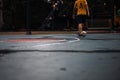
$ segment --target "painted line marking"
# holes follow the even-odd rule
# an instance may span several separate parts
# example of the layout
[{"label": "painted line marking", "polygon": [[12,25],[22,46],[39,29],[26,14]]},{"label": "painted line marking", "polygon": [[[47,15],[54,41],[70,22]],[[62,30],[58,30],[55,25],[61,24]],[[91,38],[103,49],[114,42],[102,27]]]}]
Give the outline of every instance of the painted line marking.
[{"label": "painted line marking", "polygon": [[0,42],[55,42],[64,41],[65,39],[60,38],[62,39],[56,38],[40,38],[36,39],[32,38],[34,39],[30,38],[32,39],[26,38],[27,39],[23,38],[23,40],[21,37],[20,39],[16,39],[6,40],[0,40]]},{"label": "painted line marking", "polygon": [[33,46],[31,47],[36,47],[45,46],[58,45],[59,44],[70,43],[80,41],[80,39],[78,38],[73,38],[76,40],[72,40],[70,41],[64,40],[64,42],[60,43],[61,42],[54,43],[42,44]]},{"label": "painted line marking", "polygon": [[[80,41],[80,39],[76,37],[73,38],[61,38],[61,40],[55,41],[54,42],[47,42],[46,44],[45,42],[40,42],[40,44],[37,45],[33,45],[33,46],[26,46],[24,45],[24,46],[20,46],[19,45],[11,49],[18,49],[19,47],[20,49],[23,48],[24,49],[24,48],[39,48],[40,47],[52,46],[52,45],[60,45],[60,44],[65,44],[65,43],[73,43],[74,42]],[[2,40],[3,42],[6,42],[6,41]],[[0,41],[1,42],[1,41]],[[39,42],[38,42],[39,43]],[[33,43],[34,44],[34,43]],[[42,44],[41,44],[42,43]]]}]

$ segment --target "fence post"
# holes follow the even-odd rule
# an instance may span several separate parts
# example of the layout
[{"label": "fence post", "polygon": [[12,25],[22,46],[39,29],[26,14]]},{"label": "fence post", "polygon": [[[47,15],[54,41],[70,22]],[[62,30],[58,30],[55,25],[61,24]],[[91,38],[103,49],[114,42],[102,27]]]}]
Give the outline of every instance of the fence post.
[{"label": "fence post", "polygon": [[114,28],[114,0],[111,0],[111,14],[112,26],[111,30],[115,29]]},{"label": "fence post", "polygon": [[26,0],[26,25],[27,33],[25,34],[31,35],[32,33],[31,34],[31,30],[30,25],[31,27],[30,23],[31,19],[30,21],[30,0]]},{"label": "fence post", "polygon": [[3,4],[2,0],[0,0],[0,28],[2,28],[3,24],[3,10],[2,12],[3,8]]}]

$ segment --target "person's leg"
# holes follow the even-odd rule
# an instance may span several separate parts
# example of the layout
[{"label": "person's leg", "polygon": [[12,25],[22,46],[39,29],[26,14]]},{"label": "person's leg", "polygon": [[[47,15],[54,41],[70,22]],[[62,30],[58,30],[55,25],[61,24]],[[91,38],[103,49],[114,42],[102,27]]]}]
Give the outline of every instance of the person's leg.
[{"label": "person's leg", "polygon": [[[81,36],[86,34],[86,31],[85,31],[86,30],[86,26],[85,23],[86,23],[86,15],[81,15],[81,20],[79,24],[79,32]],[[81,31],[84,31],[84,32]],[[85,32],[85,33],[84,33]]]},{"label": "person's leg", "polygon": [[82,18],[82,29],[83,31],[87,30],[86,21],[86,15],[83,15]]},{"label": "person's leg", "polygon": [[83,31],[86,31],[88,29],[88,25],[89,24],[85,23],[83,25]]},{"label": "person's leg", "polygon": [[83,27],[82,20],[82,16],[80,15],[79,14],[76,18],[78,30],[79,35],[82,31]]},{"label": "person's leg", "polygon": [[78,25],[78,29],[79,35],[81,33],[83,28],[83,24],[81,23],[79,23]]}]

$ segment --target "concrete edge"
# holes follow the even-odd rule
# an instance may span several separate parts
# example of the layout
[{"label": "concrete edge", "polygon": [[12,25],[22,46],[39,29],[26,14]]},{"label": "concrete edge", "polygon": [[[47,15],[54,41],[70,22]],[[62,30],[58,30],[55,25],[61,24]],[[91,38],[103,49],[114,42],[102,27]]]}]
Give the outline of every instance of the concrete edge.
[{"label": "concrete edge", "polygon": [[[31,31],[31,35],[35,35],[46,34],[76,34],[77,31]],[[29,36],[28,32],[22,31],[24,32],[0,32],[0,35],[27,35],[28,34]],[[88,31],[86,32],[90,34],[99,33],[120,33],[120,32],[112,31]]]}]

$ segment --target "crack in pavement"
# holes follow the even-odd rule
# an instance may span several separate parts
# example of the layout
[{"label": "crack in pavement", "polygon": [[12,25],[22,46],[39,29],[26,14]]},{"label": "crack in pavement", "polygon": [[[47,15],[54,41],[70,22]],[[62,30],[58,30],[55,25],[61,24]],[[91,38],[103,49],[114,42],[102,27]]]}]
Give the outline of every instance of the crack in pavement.
[{"label": "crack in pavement", "polygon": [[12,53],[25,52],[64,52],[62,53],[66,52],[70,53],[69,52],[73,53],[71,52],[79,53],[83,52],[84,53],[105,53],[116,52],[120,52],[120,50],[15,50],[3,49],[4,50],[0,50],[0,54],[7,54]]}]

